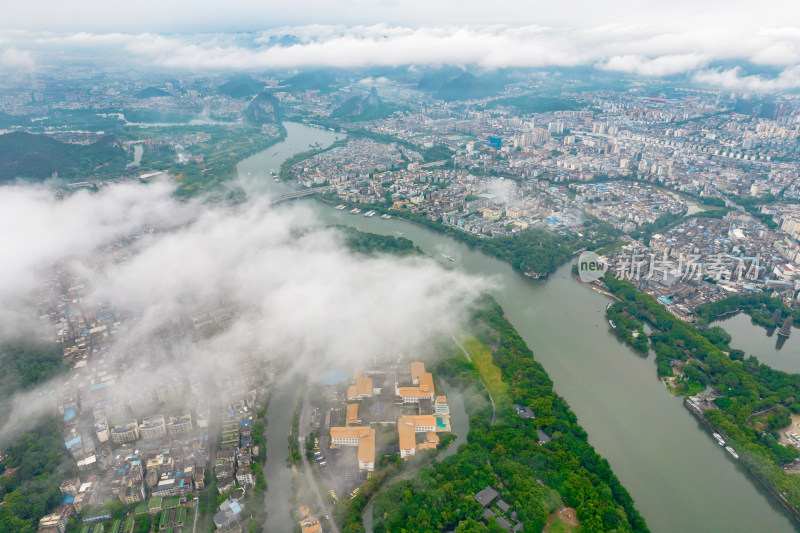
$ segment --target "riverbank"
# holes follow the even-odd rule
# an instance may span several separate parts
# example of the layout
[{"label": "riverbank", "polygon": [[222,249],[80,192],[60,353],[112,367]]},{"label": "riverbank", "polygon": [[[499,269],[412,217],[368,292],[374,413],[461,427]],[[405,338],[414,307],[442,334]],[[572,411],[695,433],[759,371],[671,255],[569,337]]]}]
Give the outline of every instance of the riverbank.
[{"label": "riverbank", "polygon": [[[377,213],[391,215],[442,233],[482,252],[508,263],[514,269],[525,276],[537,280],[543,280],[572,259],[577,250],[602,248],[616,242],[616,237],[611,234],[610,230],[596,222],[599,242],[588,242],[574,233],[561,233],[555,234],[543,228],[530,228],[511,236],[481,237],[428,218],[426,215],[405,210],[399,210],[376,204],[361,204],[340,199],[335,194],[319,193],[314,197],[330,205],[339,204],[344,205],[348,208],[357,208],[363,210],[373,210]],[[584,233],[589,234],[591,230],[584,227]]]},{"label": "riverbank", "polygon": [[[446,254],[456,259],[449,266],[494,280],[492,292],[523,339],[533,348],[554,383],[554,389],[568,401],[598,452],[604,456],[636,501],[652,531],[769,531],[773,533],[794,533],[792,522],[766,492],[757,490],[741,469],[731,468],[731,464],[691,417],[687,417],[680,401],[652,386],[653,360],[636,354],[613,335],[602,312],[611,299],[576,282],[564,265],[540,282],[520,275],[509,263],[426,226],[397,217],[387,220],[354,216],[321,203],[309,205],[323,225],[346,224],[371,233],[407,236],[431,258]],[[286,183],[273,182],[267,171],[280,165],[282,155],[304,150],[308,145],[336,137],[329,132],[287,122],[289,133],[286,143],[240,163],[240,173],[264,177],[265,187],[273,196],[292,191]],[[287,437],[288,425],[282,433],[281,441]]]},{"label": "riverbank", "polygon": [[583,280],[573,271],[572,276],[575,280],[594,291],[605,296],[607,296],[619,302],[622,300],[612,293],[595,282],[587,282]]},{"label": "riverbank", "polygon": [[[475,311],[469,329],[476,332],[476,339],[491,351],[491,358],[508,390],[498,398],[498,423],[491,425],[489,408],[481,407],[470,413],[470,430],[468,444],[456,455],[421,473],[415,481],[398,483],[381,493],[375,500],[376,532],[399,531],[402,527],[409,531],[448,530],[457,527],[476,527],[485,520],[483,507],[470,497],[440,497],[445,494],[470,496],[493,484],[515,512],[505,509],[500,512],[513,524],[517,516],[525,516],[525,529],[541,530],[547,523],[552,512],[563,506],[574,507],[582,524],[596,531],[649,531],[631,498],[605,460],[595,452],[566,402],[553,391],[551,381],[528,347],[505,317],[502,308],[489,297]],[[457,382],[462,389],[482,390],[475,365],[452,359],[441,368],[442,374]],[[536,417],[522,417],[512,407],[513,403],[528,407]],[[580,486],[579,493],[570,488]]]},{"label": "riverbank", "polygon": [[[794,399],[800,396],[800,381],[797,376],[773,370],[751,359],[734,361],[728,354],[732,351],[726,342],[729,337],[715,336],[716,344],[712,344],[695,326],[682,321],[672,315],[649,296],[635,289],[632,284],[607,274],[604,278],[609,289],[623,300],[620,310],[640,321],[659,325],[660,333],[648,336],[655,350],[659,377],[672,375],[674,366],[682,364],[682,390],[674,389],[686,396],[712,386],[714,392],[702,409],[691,404],[689,410],[714,432],[720,434],[733,444],[746,470],[768,489],[780,505],[785,506],[794,519],[800,522],[800,477],[787,474],[780,466],[795,462],[800,452],[793,447],[781,446],[770,432],[783,426],[790,410],[800,413],[800,404]],[[776,416],[762,416],[750,423],[751,418],[776,410]]]},{"label": "riverbank", "polygon": [[[788,500],[781,494],[768,484],[759,476],[755,470],[748,466],[747,462],[741,460],[741,456],[735,457],[729,454],[731,459],[735,461],[742,466],[747,473],[751,480],[757,483],[771,495],[784,509],[787,512],[800,524],[800,511],[792,506]],[[716,433],[715,429],[704,416],[701,410],[692,405],[688,398],[684,398],[684,405],[701,423],[712,435]]]}]

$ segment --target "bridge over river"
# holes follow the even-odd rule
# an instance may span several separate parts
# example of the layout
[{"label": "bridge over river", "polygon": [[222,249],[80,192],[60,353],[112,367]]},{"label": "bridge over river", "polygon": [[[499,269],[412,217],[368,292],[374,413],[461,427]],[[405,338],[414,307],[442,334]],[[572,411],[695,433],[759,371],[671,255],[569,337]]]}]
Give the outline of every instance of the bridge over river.
[{"label": "bridge over river", "polygon": [[305,189],[296,191],[278,196],[272,197],[269,204],[274,205],[290,200],[297,199],[313,195],[319,193],[325,193],[330,191],[333,187],[327,186],[323,187],[318,187]]}]

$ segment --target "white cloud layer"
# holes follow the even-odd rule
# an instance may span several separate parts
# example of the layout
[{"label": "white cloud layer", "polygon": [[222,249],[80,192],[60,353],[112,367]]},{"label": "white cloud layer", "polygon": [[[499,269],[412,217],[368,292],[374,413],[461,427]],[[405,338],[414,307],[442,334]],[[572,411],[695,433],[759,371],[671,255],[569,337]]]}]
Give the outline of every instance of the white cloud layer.
[{"label": "white cloud layer", "polygon": [[[17,49],[9,57],[16,57],[24,46],[42,53],[51,50],[88,49],[103,54],[120,53],[142,66],[181,71],[219,71],[314,67],[318,66],[353,67],[415,65],[473,65],[490,69],[508,67],[559,67],[592,66],[609,71],[648,76],[690,75],[699,82],[728,87],[763,87],[767,90],[783,90],[799,87],[792,70],[800,64],[800,28],[789,26],[752,27],[713,25],[697,28],[688,23],[674,28],[664,24],[616,24],[602,26],[570,27],[501,24],[425,26],[418,27],[384,24],[349,26],[316,25],[288,26],[247,34],[213,34],[165,35],[154,33],[96,33],[82,32],[65,34],[5,32],[4,37],[16,43]],[[716,62],[756,64],[783,73],[778,77],[753,79],[707,68]]]},{"label": "white cloud layer", "polygon": [[10,47],[0,52],[0,70],[16,70],[29,71],[34,69],[35,63],[31,53],[25,50],[19,50],[13,47]]},{"label": "white cloud layer", "polygon": [[[80,193],[58,201],[44,187],[13,187],[0,189],[0,248],[5,251],[0,261],[0,300],[4,317],[35,320],[38,291],[52,271],[53,263],[63,264],[86,280],[89,291],[84,302],[91,308],[98,302],[112,305],[130,318],[109,350],[113,357],[142,351],[142,356],[126,363],[116,379],[115,400],[128,401],[144,393],[141,383],[190,367],[209,376],[229,374],[242,354],[257,354],[264,359],[283,359],[305,372],[318,372],[329,364],[348,369],[372,359],[373,356],[403,352],[430,356],[430,344],[435,337],[459,328],[467,308],[490,285],[483,279],[444,269],[431,259],[355,256],[346,250],[341,231],[322,227],[314,218],[313,212],[301,205],[272,208],[260,198],[239,209],[181,204],[172,199],[169,185],[113,185],[94,195]],[[207,340],[201,340],[182,348],[186,358],[159,356],[153,361],[144,356],[145,350],[135,348],[174,322],[174,318],[226,305],[235,311],[231,326]],[[54,395],[41,394],[73,384],[79,374],[72,374],[15,399],[11,417],[0,431],[1,441],[43,413],[52,412]],[[176,221],[194,220],[170,231],[143,232],[132,246],[132,254],[122,260],[101,250],[145,226],[163,227]],[[139,379],[131,374],[140,371],[149,377]]]}]

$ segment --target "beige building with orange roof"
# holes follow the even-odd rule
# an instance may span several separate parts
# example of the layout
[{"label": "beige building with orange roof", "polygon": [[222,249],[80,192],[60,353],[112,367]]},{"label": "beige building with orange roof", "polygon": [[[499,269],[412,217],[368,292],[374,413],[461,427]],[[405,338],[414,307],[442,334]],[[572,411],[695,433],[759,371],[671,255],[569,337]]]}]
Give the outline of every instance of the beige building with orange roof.
[{"label": "beige building with orange roof", "polygon": [[403,399],[403,403],[418,403],[422,399],[434,399],[435,393],[432,374],[425,371],[424,363],[420,362],[411,362],[411,373],[413,386],[396,386],[396,395]]},{"label": "beige building with orange roof", "polygon": [[375,457],[375,430],[367,426],[350,426],[346,427],[331,427],[330,430],[331,441],[334,446],[358,446],[358,456],[359,468],[370,472],[374,471]]},{"label": "beige building with orange roof", "polygon": [[358,414],[359,407],[359,403],[352,403],[347,405],[347,411],[346,426],[353,426],[360,425],[361,421]]},{"label": "beige building with orange roof", "polygon": [[439,438],[436,432],[436,417],[431,415],[411,415],[401,417],[398,422],[399,445],[401,458],[412,456],[418,451],[429,449],[435,449],[439,442]]},{"label": "beige building with orange roof", "polygon": [[373,396],[373,382],[372,378],[364,377],[360,370],[356,374],[356,384],[349,387],[347,393],[347,400],[357,400]]}]

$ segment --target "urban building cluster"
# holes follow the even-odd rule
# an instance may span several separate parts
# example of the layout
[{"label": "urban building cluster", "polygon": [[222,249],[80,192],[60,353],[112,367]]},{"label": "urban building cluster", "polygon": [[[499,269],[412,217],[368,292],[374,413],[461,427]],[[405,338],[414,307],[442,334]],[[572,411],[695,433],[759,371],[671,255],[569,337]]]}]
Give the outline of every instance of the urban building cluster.
[{"label": "urban building cluster", "polygon": [[[434,147],[449,149],[451,157],[428,163],[404,157],[395,168],[377,169],[371,164],[358,167],[360,140],[297,164],[293,169],[296,179],[307,186],[326,184],[342,201],[379,208],[387,214],[394,210],[410,211],[465,232],[487,238],[511,235],[533,228],[580,233],[591,216],[609,223],[622,233],[622,245],[608,256],[614,271],[629,278],[640,277],[642,287],[679,316],[690,321],[695,307],[724,297],[769,288],[788,298],[798,287],[800,269],[800,110],[792,98],[763,99],[756,95],[729,94],[695,89],[674,89],[658,97],[636,88],[626,91],[594,91],[561,94],[564,110],[527,113],[517,105],[521,97],[507,98],[508,94],[464,103],[424,102],[387,117],[357,124],[375,133],[398,139],[402,146],[416,146],[420,154]],[[335,169],[345,166],[348,173],[337,173]],[[668,273],[655,276],[654,268]],[[686,275],[703,269],[700,276]],[[385,144],[387,151],[398,144]]]},{"label": "urban building cluster", "polygon": [[604,260],[611,272],[621,279],[627,279],[655,298],[674,314],[683,320],[694,321],[695,311],[699,306],[719,300],[734,294],[747,294],[764,289],[769,289],[790,304],[800,278],[800,246],[797,240],[784,232],[767,228],[759,220],[744,212],[734,211],[721,218],[692,218],[662,234],[652,235],[648,246],[636,240],[609,254]]},{"label": "urban building cluster", "polygon": [[[232,368],[228,375],[206,376],[188,360],[184,340],[209,330],[223,330],[229,327],[235,310],[225,303],[212,308],[189,304],[185,313],[168,322],[156,335],[131,341],[131,332],[140,317],[125,315],[107,303],[89,303],[90,283],[57,264],[41,291],[39,306],[40,318],[62,350],[63,361],[73,369],[46,400],[60,417],[64,445],[74,461],[77,477],[66,480],[60,487],[64,497],[60,506],[41,520],[38,531],[64,533],[69,520],[76,517],[92,531],[130,532],[143,514],[159,515],[161,531],[176,532],[194,521],[194,499],[214,479],[218,494],[230,494],[213,517],[217,529],[227,532],[239,531],[245,494],[254,488],[257,472],[251,467],[260,453],[251,430],[257,411],[265,405],[265,393],[274,376],[275,367],[254,357],[231,360]],[[126,520],[111,521],[109,515],[84,513],[86,509],[103,508],[117,500],[134,509]],[[102,253],[109,259],[124,261],[138,234],[107,247]]]},{"label": "urban building cluster", "polygon": [[406,459],[424,450],[436,450],[440,443],[440,434],[451,432],[450,413],[446,395],[436,393],[432,374],[426,371],[424,362],[414,361],[407,364],[402,357],[396,360],[384,359],[367,368],[356,370],[352,377],[345,371],[327,371],[324,377],[324,401],[315,410],[311,423],[317,437],[313,449],[314,462],[331,494],[336,500],[341,495],[357,493],[359,488],[376,470],[381,456],[393,456]]}]

